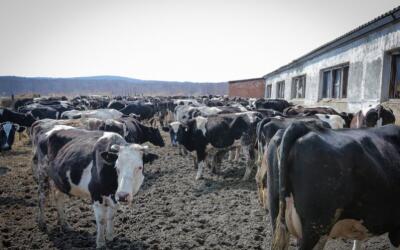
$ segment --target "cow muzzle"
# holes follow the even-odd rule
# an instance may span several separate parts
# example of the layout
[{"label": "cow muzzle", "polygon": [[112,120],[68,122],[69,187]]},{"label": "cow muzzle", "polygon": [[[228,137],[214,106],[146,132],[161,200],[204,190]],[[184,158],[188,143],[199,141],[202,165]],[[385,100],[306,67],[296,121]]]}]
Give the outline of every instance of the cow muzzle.
[{"label": "cow muzzle", "polygon": [[129,193],[125,192],[117,192],[116,194],[116,198],[119,203],[123,203],[125,204],[130,202]]}]

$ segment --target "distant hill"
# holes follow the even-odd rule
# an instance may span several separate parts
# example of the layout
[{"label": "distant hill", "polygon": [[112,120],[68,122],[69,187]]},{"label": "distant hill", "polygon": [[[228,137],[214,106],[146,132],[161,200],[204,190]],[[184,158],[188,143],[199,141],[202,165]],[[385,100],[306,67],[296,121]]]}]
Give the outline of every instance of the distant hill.
[{"label": "distant hill", "polygon": [[125,77],[113,76],[99,76],[83,77],[61,78],[35,77],[0,76],[0,96],[6,96],[30,93],[38,93],[44,95],[55,94],[73,96],[73,95],[88,94],[123,95],[133,95],[137,94],[150,95],[201,95],[216,94],[223,95],[228,93],[228,86],[227,82],[215,83],[180,82],[168,81],[143,80]]}]

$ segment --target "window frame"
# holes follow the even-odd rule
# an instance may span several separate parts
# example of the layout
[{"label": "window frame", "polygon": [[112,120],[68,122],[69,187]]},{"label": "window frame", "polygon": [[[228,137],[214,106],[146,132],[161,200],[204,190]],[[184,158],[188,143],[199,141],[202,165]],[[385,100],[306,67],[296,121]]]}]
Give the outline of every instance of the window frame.
[{"label": "window frame", "polygon": [[272,97],[272,84],[267,84],[266,87],[266,91],[265,95],[266,93],[266,98],[267,98],[271,99]]},{"label": "window frame", "polygon": [[400,85],[400,81],[399,80],[396,85],[395,79],[396,81],[396,75],[398,75],[400,73],[396,71],[399,67],[400,66],[395,67],[395,57],[398,57],[400,60],[400,49],[396,49],[389,52],[388,53],[390,57],[389,72],[388,100],[400,100],[400,94],[397,98],[395,95],[395,90],[397,85]]},{"label": "window frame", "polygon": [[[306,74],[301,74],[303,75],[299,75],[292,78],[291,96],[291,99],[305,99],[306,91]],[[297,92],[295,83],[297,79],[303,79],[303,84],[302,97],[298,97],[296,96]]]},{"label": "window frame", "polygon": [[[345,63],[339,64],[331,67],[325,68],[320,71],[320,99],[347,99],[348,91],[349,74],[350,70],[350,66],[349,61]],[[341,71],[340,76],[339,89],[339,93],[337,97],[333,97],[334,91],[334,82],[335,76],[334,72],[339,70]],[[325,73],[329,73],[329,81],[326,88],[325,87]],[[324,96],[324,95],[327,90],[326,96]],[[345,74],[347,74],[346,78]]]},{"label": "window frame", "polygon": [[[285,97],[285,80],[280,80],[282,81],[278,81],[276,84],[276,98],[279,99],[284,99]],[[283,85],[283,90],[281,90],[280,86]],[[282,96],[280,96],[280,92],[282,92]]]}]

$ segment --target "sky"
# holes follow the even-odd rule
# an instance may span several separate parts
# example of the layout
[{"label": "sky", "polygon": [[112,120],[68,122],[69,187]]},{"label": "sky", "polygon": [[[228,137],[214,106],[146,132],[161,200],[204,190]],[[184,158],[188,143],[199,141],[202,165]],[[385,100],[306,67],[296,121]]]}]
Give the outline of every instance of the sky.
[{"label": "sky", "polygon": [[167,80],[209,82],[215,82],[260,77],[353,29],[394,8],[400,4],[398,0],[240,0],[45,0],[0,0],[0,75],[67,77],[106,75],[115,75],[150,80]]}]

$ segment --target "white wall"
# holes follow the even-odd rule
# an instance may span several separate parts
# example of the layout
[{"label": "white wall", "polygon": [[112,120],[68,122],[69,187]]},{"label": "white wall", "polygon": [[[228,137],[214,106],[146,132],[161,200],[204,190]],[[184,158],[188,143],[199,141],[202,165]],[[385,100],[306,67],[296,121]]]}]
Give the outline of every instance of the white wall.
[{"label": "white wall", "polygon": [[[390,50],[400,47],[400,22],[365,36],[342,47],[333,50],[310,60],[300,65],[266,78],[266,84],[272,84],[272,98],[276,98],[276,83],[285,79],[285,99],[289,100],[295,103],[303,103],[307,105],[329,105],[337,108],[343,111],[355,112],[371,104],[375,104],[388,99],[388,87],[390,70],[385,67],[389,67],[389,57],[385,53]],[[327,68],[344,63],[349,63],[349,71],[347,99],[326,99],[320,100],[320,84],[321,70]],[[306,73],[306,98],[303,100],[291,100],[291,90],[292,78]]]}]

